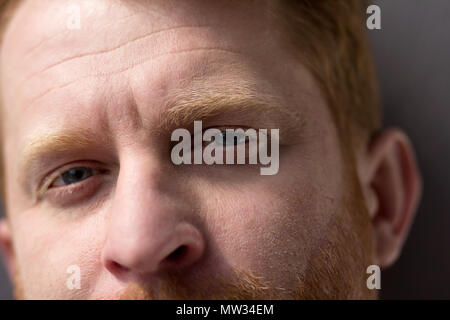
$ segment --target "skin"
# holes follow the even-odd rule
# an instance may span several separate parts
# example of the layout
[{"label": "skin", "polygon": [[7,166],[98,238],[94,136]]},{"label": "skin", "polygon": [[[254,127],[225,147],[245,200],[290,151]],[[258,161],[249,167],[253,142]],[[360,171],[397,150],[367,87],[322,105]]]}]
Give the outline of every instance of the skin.
[{"label": "skin", "polygon": [[[337,130],[321,92],[309,71],[282,46],[278,31],[262,5],[195,1],[152,1],[141,3],[106,0],[81,2],[81,30],[70,30],[66,28],[67,8],[73,1],[24,1],[6,31],[1,53],[4,155],[8,219],[0,224],[0,241],[21,298],[88,298],[149,297],[132,289],[135,284],[153,291],[157,299],[169,276],[182,278],[187,289],[206,288],[206,279],[214,279],[217,284],[204,289],[205,295],[218,293],[220,280],[231,282],[241,272],[264,281],[282,298],[296,297],[300,278],[308,279],[317,257],[334,232],[335,226],[348,222],[360,243],[345,239],[333,242],[343,252],[359,250],[366,259],[346,261],[356,270],[344,297],[373,297],[373,293],[364,291],[364,273],[369,264],[390,265],[398,255],[410,225],[420,193],[420,180],[408,140],[400,131],[390,130],[357,152],[353,180],[344,160]],[[170,133],[177,128],[191,128],[194,120],[203,120],[203,128],[280,128],[280,171],[274,176],[259,176],[259,166],[174,166],[170,161]],[[94,168],[94,175],[76,184],[65,186],[59,175],[73,167]],[[81,272],[81,290],[69,290],[66,286],[69,265],[79,265]],[[271,107],[263,112],[254,100],[263,99]],[[336,262],[334,269],[338,276],[348,265]],[[346,206],[350,194],[361,205]],[[218,98],[222,107],[208,113]],[[347,212],[359,217],[363,223],[353,222]],[[391,186],[393,191],[388,195],[380,191]]]}]

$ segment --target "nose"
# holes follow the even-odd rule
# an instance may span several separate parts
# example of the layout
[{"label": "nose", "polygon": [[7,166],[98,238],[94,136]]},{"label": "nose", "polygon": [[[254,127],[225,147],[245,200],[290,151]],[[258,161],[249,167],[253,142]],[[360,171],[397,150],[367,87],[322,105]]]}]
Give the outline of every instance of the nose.
[{"label": "nose", "polygon": [[108,225],[105,243],[102,253],[102,263],[112,274],[123,280],[135,279],[170,270],[178,270],[189,267],[195,263],[202,257],[205,247],[204,237],[200,229],[192,221],[190,205],[172,186],[178,185],[172,179],[163,179],[164,170],[145,164],[126,167],[121,166],[114,196],[107,215]]}]

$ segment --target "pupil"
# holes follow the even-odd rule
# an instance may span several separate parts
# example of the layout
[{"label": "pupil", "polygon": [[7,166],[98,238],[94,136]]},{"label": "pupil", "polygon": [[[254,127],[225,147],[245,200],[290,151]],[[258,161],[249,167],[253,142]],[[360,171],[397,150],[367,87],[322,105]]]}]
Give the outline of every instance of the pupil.
[{"label": "pupil", "polygon": [[91,176],[92,176],[92,169],[88,168],[73,168],[62,174],[62,178],[63,182],[67,185],[79,182]]}]

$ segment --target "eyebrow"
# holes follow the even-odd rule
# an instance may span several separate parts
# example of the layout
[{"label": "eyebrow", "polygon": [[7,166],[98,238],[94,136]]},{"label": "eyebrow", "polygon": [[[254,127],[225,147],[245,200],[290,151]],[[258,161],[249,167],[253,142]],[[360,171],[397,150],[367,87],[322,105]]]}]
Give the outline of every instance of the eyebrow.
[{"label": "eyebrow", "polygon": [[99,137],[89,130],[77,129],[68,130],[59,128],[60,129],[52,129],[34,136],[27,141],[22,148],[22,158],[32,160],[38,158],[40,155],[50,153],[61,153],[76,150],[80,150],[89,146],[92,146],[95,142],[93,137]]},{"label": "eyebrow", "polygon": [[[232,113],[239,119],[253,121],[258,117],[265,118],[264,125],[270,124],[275,127],[280,128],[288,135],[299,130],[304,119],[300,117],[299,112],[295,112],[284,106],[280,99],[270,94],[263,94],[245,87],[238,88],[234,86],[215,90],[212,86],[205,90],[184,90],[180,89],[170,92],[167,99],[163,103],[162,111],[159,116],[156,127],[145,129],[154,134],[171,131],[179,127],[192,125],[194,121],[204,120],[215,116],[226,115]],[[83,128],[77,128],[69,129],[63,127],[48,129],[48,130],[34,135],[28,139],[21,149],[21,160],[19,164],[22,172],[26,176],[35,168],[45,161],[45,156],[63,155],[68,152],[74,152],[81,151],[101,145],[107,145],[112,142],[107,135],[100,135],[96,132]],[[135,113],[136,121],[148,127],[148,121],[144,121],[137,111]]]},{"label": "eyebrow", "polygon": [[27,140],[20,150],[21,157],[19,163],[20,171],[22,175],[21,182],[25,182],[25,177],[42,163],[45,161],[46,156],[53,156],[58,154],[63,155],[69,152],[75,152],[92,148],[96,145],[101,144],[102,137],[101,137],[90,130],[79,128],[70,129],[70,130],[63,128],[53,128],[46,131],[35,134]]},{"label": "eyebrow", "polygon": [[233,114],[244,120],[254,120],[259,117],[265,125],[271,124],[279,127],[288,132],[297,131],[301,126],[304,119],[301,117],[297,106],[293,110],[289,109],[281,99],[273,95],[261,93],[253,89],[244,87],[230,87],[225,90],[223,87],[218,89],[210,88],[205,92],[194,90],[187,91],[179,90],[172,92],[167,100],[165,101],[163,111],[160,116],[160,127],[165,131],[187,125],[192,125],[194,121],[198,121],[222,115]]}]

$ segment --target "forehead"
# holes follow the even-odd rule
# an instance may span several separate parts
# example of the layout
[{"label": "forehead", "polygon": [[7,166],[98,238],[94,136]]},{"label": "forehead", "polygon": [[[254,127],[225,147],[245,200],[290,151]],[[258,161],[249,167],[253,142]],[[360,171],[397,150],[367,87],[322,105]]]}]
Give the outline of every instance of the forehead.
[{"label": "forehead", "polygon": [[[95,63],[102,62],[102,72],[119,72],[127,67],[153,59],[162,55],[196,49],[228,49],[250,54],[249,50],[271,41],[272,27],[268,22],[265,6],[251,4],[241,5],[232,1],[225,5],[220,5],[221,1],[152,1],[112,0],[80,1],[52,0],[27,1],[21,6],[6,33],[2,53],[3,67],[6,73],[29,89],[35,87],[33,81],[38,78],[40,86],[45,79],[53,80],[52,73],[70,70],[73,74],[83,62],[89,62],[93,69]],[[73,21],[79,21],[79,29],[73,26]],[[65,71],[64,80],[70,80],[69,74]]]},{"label": "forehead", "polygon": [[[105,78],[147,66],[153,72],[158,62],[168,71],[178,62],[183,66],[176,71],[179,78],[192,76],[183,73],[206,73],[206,69],[219,68],[236,61],[241,61],[250,56],[246,61],[256,61],[256,55],[261,52],[262,47],[273,53],[267,46],[273,42],[273,27],[268,21],[267,8],[262,2],[241,4],[236,1],[227,2],[217,1],[158,1],[104,0],[88,1],[45,0],[41,1],[27,1],[21,6],[6,33],[1,54],[3,84],[8,86],[7,90],[3,90],[4,98],[12,103],[29,106],[41,97],[72,84],[79,86],[95,78]],[[80,29],[69,28],[68,24],[79,17]],[[239,64],[235,63],[235,70],[239,69]],[[170,63],[161,61],[168,58]]]},{"label": "forehead", "polygon": [[[265,83],[266,88],[279,84],[276,73],[285,74],[289,68],[286,57],[280,57],[281,50],[275,38],[277,33],[269,17],[270,8],[261,1],[168,1],[101,0],[91,1],[43,0],[39,1],[27,1],[20,7],[6,32],[1,53],[3,103],[8,113],[20,112],[23,118],[25,112],[42,113],[54,103],[64,104],[67,99],[77,100],[97,98],[102,91],[109,96],[108,88],[117,92],[123,92],[125,86],[136,85],[134,93],[139,93],[139,82],[147,91],[150,84],[154,92],[163,91],[171,87],[179,87],[182,82],[189,82],[194,78],[203,78],[204,83],[215,82],[217,87],[221,82],[241,86],[243,80],[260,80],[262,74],[273,79],[273,83]],[[77,15],[79,11],[80,29],[72,29],[67,26]]]},{"label": "forehead", "polygon": [[[202,92],[192,85],[201,84],[204,91],[220,88],[225,92],[227,87],[243,88],[247,87],[270,94],[282,90],[285,96],[295,96],[300,91],[293,84],[291,89],[285,85],[301,78],[302,92],[311,94],[315,87],[305,71],[295,62],[298,67],[293,75],[290,58],[279,46],[277,31],[270,19],[270,8],[261,1],[166,1],[105,0],[87,1],[49,0],[35,1],[28,0],[20,7],[5,34],[1,53],[3,109],[4,113],[3,122],[9,140],[20,145],[21,138],[31,135],[37,127],[48,127],[61,122],[79,121],[84,113],[83,121],[89,121],[95,113],[102,115],[110,111],[98,106],[128,104],[132,101],[144,108],[147,115],[158,107],[171,90],[190,86],[190,92]],[[80,29],[67,27],[79,17]],[[116,120],[124,115],[115,108]]]}]

